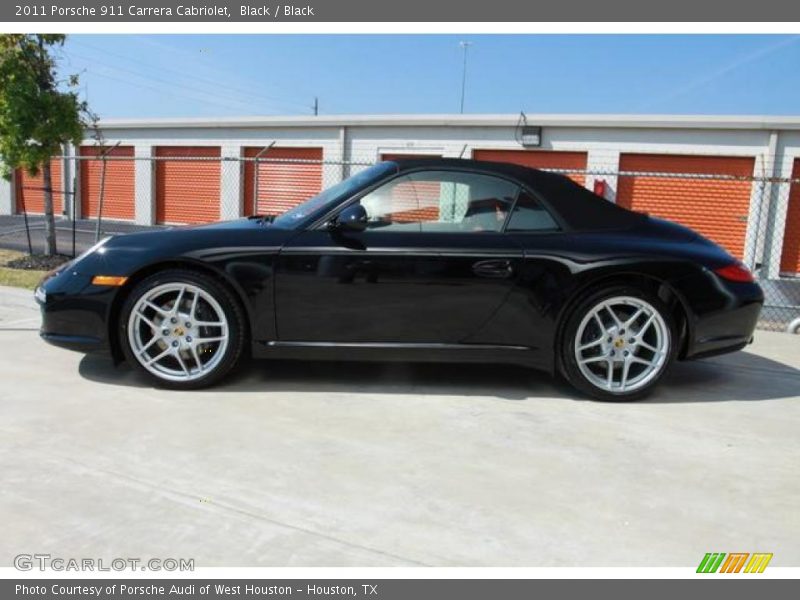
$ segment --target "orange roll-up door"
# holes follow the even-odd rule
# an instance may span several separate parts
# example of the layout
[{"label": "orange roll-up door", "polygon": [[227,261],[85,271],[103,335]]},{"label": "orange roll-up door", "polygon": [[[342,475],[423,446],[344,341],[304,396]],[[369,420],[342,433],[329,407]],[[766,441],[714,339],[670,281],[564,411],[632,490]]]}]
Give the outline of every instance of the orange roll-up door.
[{"label": "orange roll-up door", "polygon": [[[585,171],[587,166],[587,152],[533,150],[529,151],[523,150],[482,150],[478,149],[473,151],[473,159],[478,160],[511,163],[538,169],[557,169]],[[585,173],[563,173],[581,186],[585,184]]]},{"label": "orange roll-up door", "polygon": [[220,220],[220,176],[221,172],[219,147],[157,147],[156,152],[156,198],[156,219],[158,223],[183,223],[192,224],[212,222]]},{"label": "orange roll-up door", "polygon": [[[323,153],[322,148],[281,148],[273,147],[260,155],[258,165],[258,188],[256,214],[271,215],[278,215],[314,196],[322,190],[322,163]],[[244,215],[254,215],[255,161],[246,161],[244,171]],[[245,148],[245,157],[252,158],[259,154],[261,148]],[[294,161],[313,161],[311,162],[292,162]]]},{"label": "orange roll-up door", "polygon": [[[747,179],[753,176],[754,157],[685,156],[680,155],[633,154],[622,154],[620,158],[620,172],[645,172],[641,174],[618,177],[617,203],[622,206],[680,223],[693,229],[722,246],[736,257],[743,258],[752,186],[752,182]],[[733,180],[691,177],[693,175],[724,175],[746,178],[740,180]],[[656,173],[677,174],[687,174],[687,177],[657,177]]]},{"label": "orange roll-up door", "polygon": [[[23,207],[28,213],[39,214],[44,214],[44,185],[41,168],[36,176],[31,176],[25,169],[18,169],[15,174],[16,188],[16,212],[23,213]],[[51,159],[51,183],[53,195],[53,211],[56,216],[62,214],[64,207],[64,194],[62,176],[62,161],[58,159]]]},{"label": "orange roll-up door", "polygon": [[[135,164],[133,160],[134,150],[133,146],[120,146],[113,149],[108,155],[110,159],[106,161],[106,170],[103,188],[103,219],[133,220],[135,216]],[[84,218],[98,216],[102,166],[102,160],[82,159],[80,163],[81,199],[81,213]],[[80,147],[80,156],[85,157],[96,157],[109,149],[90,146]]]}]

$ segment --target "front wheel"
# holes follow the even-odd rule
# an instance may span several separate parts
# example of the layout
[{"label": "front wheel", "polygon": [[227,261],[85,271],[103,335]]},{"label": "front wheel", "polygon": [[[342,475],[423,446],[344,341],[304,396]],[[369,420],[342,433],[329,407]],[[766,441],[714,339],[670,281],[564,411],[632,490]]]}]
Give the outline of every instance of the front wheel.
[{"label": "front wheel", "polygon": [[127,360],[158,386],[176,389],[194,389],[212,385],[226,375],[237,362],[243,348],[243,316],[239,305],[226,288],[209,276],[186,270],[166,270],[148,277],[136,286],[124,304],[120,321],[122,347]]},{"label": "front wheel", "polygon": [[562,372],[569,382],[578,389],[598,399],[616,401],[636,400],[648,394],[662,377],[674,360],[677,348],[677,338],[674,321],[667,306],[653,295],[634,288],[619,286],[593,295],[581,302],[569,317],[562,341],[561,356]]}]

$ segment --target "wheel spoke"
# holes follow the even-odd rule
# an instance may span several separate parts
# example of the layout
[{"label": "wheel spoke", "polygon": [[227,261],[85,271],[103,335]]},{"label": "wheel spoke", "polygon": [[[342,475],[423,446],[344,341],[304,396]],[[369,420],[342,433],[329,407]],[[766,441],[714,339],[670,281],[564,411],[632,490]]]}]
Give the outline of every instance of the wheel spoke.
[{"label": "wheel spoke", "polygon": [[601,337],[585,344],[580,347],[579,350],[584,351],[599,345],[602,344],[605,336],[601,336]]},{"label": "wheel spoke", "polygon": [[169,311],[168,311],[148,300],[144,300],[144,305],[160,314],[165,316],[169,314]]},{"label": "wheel spoke", "polygon": [[203,364],[197,352],[196,346],[192,346],[191,349],[192,356],[197,366],[199,372],[203,372]]},{"label": "wheel spoke", "polygon": [[636,337],[640,337],[646,332],[653,322],[655,318],[655,314],[651,314],[636,334]]},{"label": "wheel spoke", "polygon": [[582,364],[586,364],[600,362],[605,362],[609,360],[607,356],[603,355],[581,359],[578,361]]},{"label": "wheel spoke", "polygon": [[150,319],[140,312],[138,312],[136,316],[147,324],[154,332],[158,332],[160,328],[151,320]]},{"label": "wheel spoke", "polygon": [[622,327],[624,325],[615,312],[611,306],[607,304],[608,305],[603,305],[606,310],[611,316],[618,327]]},{"label": "wheel spoke", "polygon": [[613,380],[614,364],[612,360],[608,359],[607,362],[607,377],[606,386],[609,390],[612,389],[613,384]]},{"label": "wheel spoke", "polygon": [[655,353],[659,353],[659,349],[654,346],[643,340],[639,340],[637,343],[638,346]]},{"label": "wheel spoke", "polygon": [[204,337],[196,338],[196,343],[201,344],[215,342],[219,342],[227,339],[227,336],[213,336],[211,337]]},{"label": "wheel spoke", "polygon": [[180,351],[176,351],[174,355],[185,374],[189,376],[190,372],[182,356],[181,355]]},{"label": "wheel spoke", "polygon": [[634,314],[634,315],[625,321],[624,325],[627,329],[628,328],[645,312],[645,309],[640,307]]},{"label": "wheel spoke", "polygon": [[631,361],[632,360],[626,360],[623,365],[621,378],[620,383],[620,390],[625,391],[627,383]]},{"label": "wheel spoke", "polygon": [[147,360],[145,364],[149,366],[156,363],[167,355],[171,354],[172,350],[171,348],[167,348],[167,349],[163,351],[154,357]]},{"label": "wheel spoke", "polygon": [[200,327],[225,327],[225,322],[208,321],[196,321],[195,324]]},{"label": "wheel spoke", "polygon": [[176,315],[178,312],[186,290],[186,286],[180,287],[180,289],[177,297],[173,306],[172,312]]},{"label": "wheel spoke", "polygon": [[629,360],[632,363],[642,364],[648,366],[653,366],[656,357],[654,357],[654,360],[648,360],[635,356],[631,356]]},{"label": "wheel spoke", "polygon": [[140,349],[138,350],[138,354],[141,355],[143,354],[153,346],[159,339],[159,338],[155,336]]},{"label": "wheel spoke", "polygon": [[193,295],[192,302],[190,308],[189,315],[192,320],[195,320],[196,312],[199,296],[199,292],[195,291]]}]

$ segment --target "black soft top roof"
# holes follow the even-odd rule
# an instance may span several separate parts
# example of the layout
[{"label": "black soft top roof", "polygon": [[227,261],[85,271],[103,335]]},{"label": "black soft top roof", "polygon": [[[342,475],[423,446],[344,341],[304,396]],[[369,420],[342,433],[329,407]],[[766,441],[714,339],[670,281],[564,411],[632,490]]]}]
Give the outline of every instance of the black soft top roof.
[{"label": "black soft top roof", "polygon": [[515,180],[539,195],[552,210],[558,213],[562,222],[571,230],[589,230],[626,229],[641,223],[646,215],[628,210],[600,197],[563,175],[507,163],[448,158],[416,158],[392,161],[397,164],[400,172],[423,168],[463,169],[504,176]]}]

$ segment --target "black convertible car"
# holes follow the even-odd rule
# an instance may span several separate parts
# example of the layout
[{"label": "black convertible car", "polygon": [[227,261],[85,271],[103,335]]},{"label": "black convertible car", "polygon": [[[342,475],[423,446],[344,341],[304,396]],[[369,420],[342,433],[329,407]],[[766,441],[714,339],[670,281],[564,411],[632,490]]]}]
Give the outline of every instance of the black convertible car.
[{"label": "black convertible car", "polygon": [[246,351],[260,358],[387,360],[516,363],[560,374],[584,393],[606,400],[633,400],[650,391],[676,359],[689,359],[739,350],[751,340],[764,296],[746,268],[718,246],[685,227],[620,208],[561,176],[513,165],[452,159],[386,161],[364,170],[276,218],[255,217],[204,226],[187,227],[108,238],[46,278],[35,292],[43,313],[42,338],[53,344],[85,352],[100,350],[132,364],[159,386],[183,389],[205,387],[222,379]]}]

